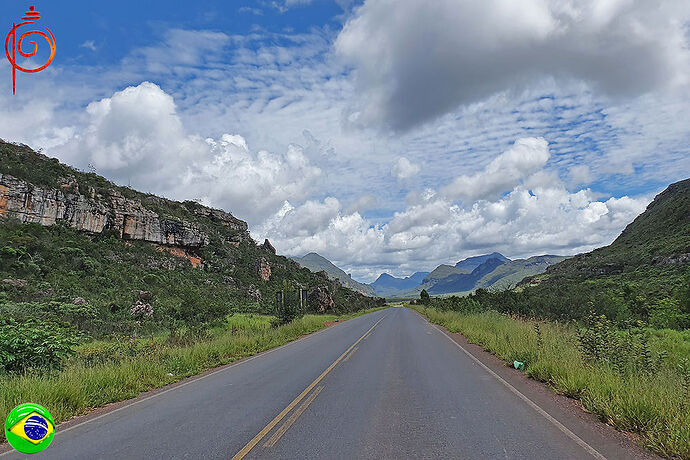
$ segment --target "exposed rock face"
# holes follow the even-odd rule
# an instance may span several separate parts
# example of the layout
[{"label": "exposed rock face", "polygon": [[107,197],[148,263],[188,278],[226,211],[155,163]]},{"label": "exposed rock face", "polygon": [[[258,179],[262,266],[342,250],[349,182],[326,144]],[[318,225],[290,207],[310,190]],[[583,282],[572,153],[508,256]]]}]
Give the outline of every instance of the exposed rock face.
[{"label": "exposed rock face", "polygon": [[[160,218],[158,214],[144,207],[140,201],[126,198],[117,190],[109,188],[105,195],[97,194],[92,188],[87,195],[81,194],[75,180],[66,179],[59,189],[40,188],[11,176],[0,174],[0,216],[12,216],[23,222],[29,222],[49,226],[61,221],[78,230],[94,233],[99,233],[109,229],[117,230],[122,238],[146,241],[163,245],[193,248],[207,245],[210,239],[199,227],[192,223]],[[247,231],[247,224],[229,214],[222,211],[199,206],[192,212],[209,217],[245,235]]]},{"label": "exposed rock face", "polygon": [[253,285],[249,285],[247,289],[247,296],[252,300],[260,304],[262,300],[262,296],[260,291],[257,287]]},{"label": "exposed rock face", "polygon": [[265,239],[264,243],[262,244],[262,248],[273,253],[274,254],[276,254],[276,250],[273,245],[272,245],[268,239]]},{"label": "exposed rock face", "polygon": [[73,299],[72,303],[75,305],[87,305],[88,303],[84,298],[80,297],[77,297]]},{"label": "exposed rock face", "polygon": [[322,286],[318,287],[311,292],[308,297],[308,303],[311,309],[318,311],[316,312],[324,313],[328,311],[332,311],[335,307],[335,303],[329,291],[328,287]]},{"label": "exposed rock face", "polygon": [[686,263],[690,263],[690,253],[679,254],[674,256],[664,257],[657,257],[653,259],[653,264],[659,265],[680,264]]},{"label": "exposed rock face", "polygon": [[[245,222],[222,210],[199,206],[193,210],[194,214],[205,217],[207,217],[224,225],[238,232],[243,233],[247,232],[248,228],[248,224]],[[240,241],[236,239],[235,243],[239,243]]]},{"label": "exposed rock face", "polygon": [[266,259],[262,258],[257,262],[257,270],[259,275],[263,281],[269,281],[271,277],[271,268],[269,263]]},{"label": "exposed rock face", "polygon": [[191,264],[193,268],[199,267],[203,262],[201,258],[196,256],[189,253],[183,249],[178,248],[174,247],[167,247],[163,246],[158,248],[161,250],[167,252],[177,257],[183,258],[188,260]]},{"label": "exposed rock face", "polygon": [[154,312],[153,308],[150,304],[142,302],[137,300],[135,304],[130,308],[130,312],[131,316],[136,317],[142,318],[147,317],[152,317]]},{"label": "exposed rock face", "polygon": [[28,281],[21,279],[3,279],[1,282],[2,284],[20,288],[25,287],[28,285]]}]

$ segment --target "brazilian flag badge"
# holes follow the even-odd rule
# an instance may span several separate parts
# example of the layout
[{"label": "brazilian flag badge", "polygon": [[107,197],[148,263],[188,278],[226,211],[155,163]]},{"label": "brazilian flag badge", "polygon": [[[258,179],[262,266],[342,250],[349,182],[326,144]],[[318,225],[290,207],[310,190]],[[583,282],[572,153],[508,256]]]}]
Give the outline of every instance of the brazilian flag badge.
[{"label": "brazilian flag badge", "polygon": [[5,435],[7,440],[12,447],[20,452],[28,454],[37,453],[42,451],[49,446],[53,439],[55,430],[52,416],[45,408],[37,404],[31,403],[27,403],[15,407],[9,414],[5,423]]}]

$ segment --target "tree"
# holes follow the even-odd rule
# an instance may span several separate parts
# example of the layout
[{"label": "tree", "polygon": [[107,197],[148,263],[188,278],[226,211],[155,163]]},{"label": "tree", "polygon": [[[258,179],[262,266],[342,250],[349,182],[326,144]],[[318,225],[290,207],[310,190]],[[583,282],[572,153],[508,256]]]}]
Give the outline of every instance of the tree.
[{"label": "tree", "polygon": [[690,315],[690,276],[685,278],[685,279],[679,291],[678,297],[680,302],[680,306],[681,312],[687,315]]},{"label": "tree", "polygon": [[422,304],[427,305],[430,303],[430,297],[428,293],[425,289],[423,289],[420,294],[420,300]]}]

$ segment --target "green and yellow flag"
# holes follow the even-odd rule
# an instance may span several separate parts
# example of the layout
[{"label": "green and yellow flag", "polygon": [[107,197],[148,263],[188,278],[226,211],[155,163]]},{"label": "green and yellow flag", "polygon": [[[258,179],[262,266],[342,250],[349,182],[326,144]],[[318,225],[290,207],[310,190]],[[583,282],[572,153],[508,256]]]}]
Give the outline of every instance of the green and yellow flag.
[{"label": "green and yellow flag", "polygon": [[12,410],[8,416],[5,424],[5,434],[7,440],[13,448],[22,453],[36,453],[45,449],[52,441],[55,431],[54,426],[54,422],[51,415],[46,409],[39,405],[31,403],[27,403],[19,406]]}]

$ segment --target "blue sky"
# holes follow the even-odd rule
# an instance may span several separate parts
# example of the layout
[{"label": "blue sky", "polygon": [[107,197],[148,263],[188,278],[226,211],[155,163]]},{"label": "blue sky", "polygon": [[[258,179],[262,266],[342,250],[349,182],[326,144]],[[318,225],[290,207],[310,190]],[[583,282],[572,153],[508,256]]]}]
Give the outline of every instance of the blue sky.
[{"label": "blue sky", "polygon": [[42,23],[54,32],[58,47],[54,62],[42,73],[17,75],[17,96],[11,96],[11,69],[4,59],[0,69],[0,138],[26,143],[79,168],[93,168],[111,180],[176,199],[197,199],[246,219],[255,238],[269,237],[280,252],[293,256],[316,250],[359,278],[368,282],[384,270],[400,276],[496,249],[513,258],[546,253],[572,254],[608,244],[667,184],[690,176],[688,113],[690,108],[689,5],[680,0],[667,0],[656,6],[637,0],[527,0],[519,5],[499,0],[476,2],[393,0],[278,0],[249,2],[2,2],[0,12],[9,27],[31,3],[43,14]]}]

